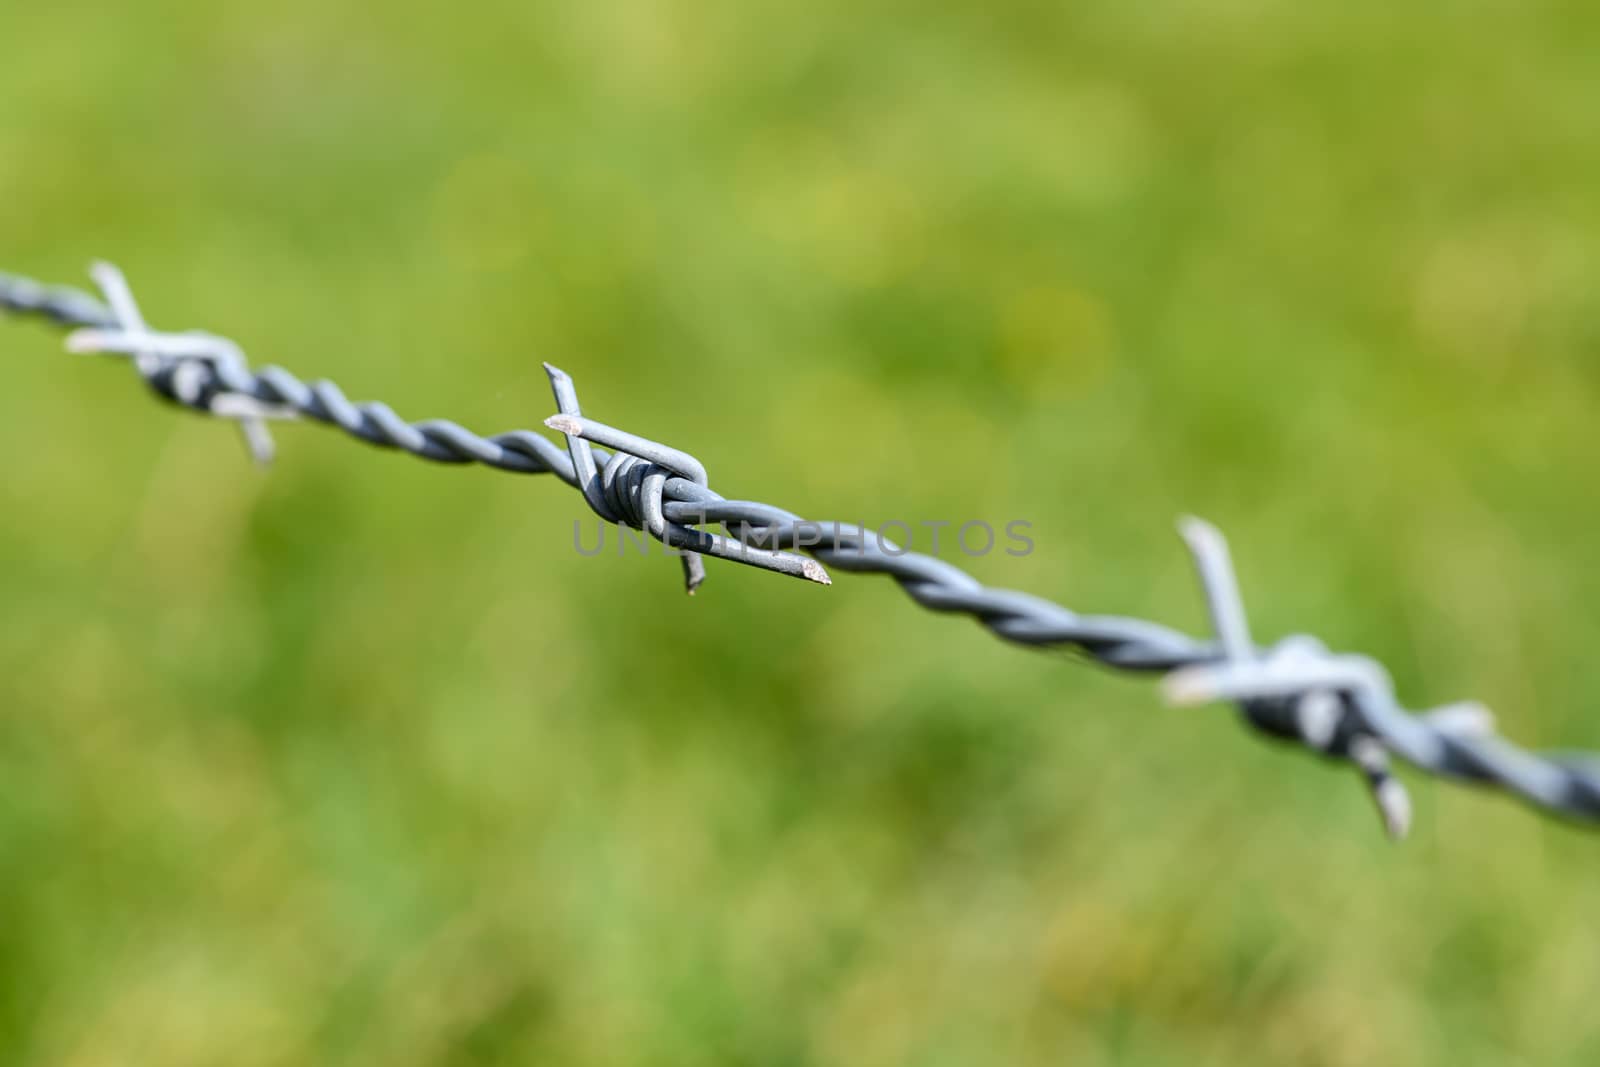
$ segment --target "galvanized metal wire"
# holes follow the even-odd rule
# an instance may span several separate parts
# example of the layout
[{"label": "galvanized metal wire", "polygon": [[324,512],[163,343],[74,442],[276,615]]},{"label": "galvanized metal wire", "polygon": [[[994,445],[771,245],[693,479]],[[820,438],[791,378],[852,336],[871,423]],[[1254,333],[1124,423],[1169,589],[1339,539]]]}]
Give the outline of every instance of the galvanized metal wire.
[{"label": "galvanized metal wire", "polygon": [[889,575],[925,609],[969,615],[1002,639],[1027,646],[1069,649],[1116,670],[1161,675],[1165,697],[1176,704],[1232,701],[1253,730],[1354,767],[1370,790],[1388,833],[1401,838],[1412,820],[1408,795],[1389,765],[1394,757],[1442,778],[1499,789],[1543,810],[1591,824],[1600,823],[1600,758],[1588,753],[1527,752],[1497,737],[1490,711],[1478,704],[1456,704],[1414,714],[1397,702],[1388,673],[1373,658],[1333,653],[1312,636],[1292,636],[1265,648],[1253,642],[1226,542],[1215,528],[1197,519],[1184,519],[1180,529],[1197,565],[1217,639],[1200,640],[1155,622],[1115,616],[1084,615],[1028,593],[991,588],[949,562],[907,550],[856,524],[808,521],[773,504],[726,499],[711,489],[705,466],[688,453],[583,416],[571,377],[546,364],[558,410],[545,424],[564,435],[563,445],[528,429],[482,436],[450,420],[407,421],[382,402],[352,403],[332,381],[307,382],[276,366],[251,369],[237,344],[212,334],[150,330],[119,270],[101,263],[91,270],[104,298],[0,273],[0,309],[69,327],[68,350],[129,357],[142,380],[160,397],[188,409],[238,422],[257,461],[271,458],[270,420],[303,419],[330,425],[363,442],[441,463],[474,463],[521,474],[549,473],[580,491],[597,516],[640,529],[681,554],[689,592],[704,579],[703,556],[713,556],[828,585],[829,570]]}]

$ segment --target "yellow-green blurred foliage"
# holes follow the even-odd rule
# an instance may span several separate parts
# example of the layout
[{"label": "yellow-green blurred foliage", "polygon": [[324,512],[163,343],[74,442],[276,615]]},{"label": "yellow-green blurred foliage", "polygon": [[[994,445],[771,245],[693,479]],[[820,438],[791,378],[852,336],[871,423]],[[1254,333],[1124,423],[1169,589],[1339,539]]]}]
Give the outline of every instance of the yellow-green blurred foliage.
[{"label": "yellow-green blurred foliage", "polygon": [[[838,520],[1031,520],[1038,551],[972,561],[984,581],[1199,630],[1205,620],[1171,520],[1194,511],[1230,532],[1261,638],[1305,629],[1388,662],[1413,706],[1479,696],[1523,743],[1600,746],[1600,512],[1592,486],[1600,434],[1600,11],[1582,2],[794,3],[387,3],[16,0],[0,9],[0,269],[73,282],[93,256],[125,266],[155,323],[226,332],[253,354],[421,417],[450,416],[485,432],[535,425],[552,410],[541,359],[571,370],[590,414],[696,451],[719,490]],[[427,465],[311,427],[283,427],[277,468],[252,470],[229,429],[152,403],[126,365],[65,356],[48,330],[5,324],[0,402],[0,1045],[6,1062],[49,1064],[1327,1064],[1593,1064],[1600,1055],[1600,840],[1494,797],[1413,777],[1420,823],[1409,845],[1387,845],[1354,776],[1244,734],[1228,710],[1165,711],[1153,686],[1020,649],[909,605],[890,581],[844,577],[828,591],[723,564],[689,601],[669,560],[578,557],[570,547],[582,500],[552,480]]]}]

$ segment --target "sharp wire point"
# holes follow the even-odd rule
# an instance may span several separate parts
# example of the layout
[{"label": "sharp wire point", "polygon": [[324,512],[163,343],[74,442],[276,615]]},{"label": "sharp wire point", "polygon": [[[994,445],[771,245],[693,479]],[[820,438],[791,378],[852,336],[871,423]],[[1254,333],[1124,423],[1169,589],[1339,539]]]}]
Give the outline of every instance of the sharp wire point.
[{"label": "sharp wire point", "polygon": [[101,351],[100,346],[105,335],[104,331],[94,328],[83,328],[70,333],[65,337],[64,345],[67,351],[74,354],[95,354]]},{"label": "sharp wire point", "polygon": [[271,465],[275,457],[275,442],[263,422],[255,419],[241,421],[241,431],[245,437],[247,449],[258,466],[267,467]]},{"label": "sharp wire point", "polygon": [[1412,810],[1409,795],[1402,782],[1393,774],[1388,753],[1379,739],[1369,734],[1361,734],[1350,742],[1349,758],[1365,777],[1387,833],[1394,840],[1402,840],[1409,832],[1412,816]]},{"label": "sharp wire point", "polygon": [[1190,707],[1212,702],[1220,698],[1210,669],[1202,665],[1177,670],[1167,674],[1159,684],[1166,702],[1171,706]]},{"label": "sharp wire point", "polygon": [[832,583],[831,577],[823,565],[814,560],[807,559],[803,562],[801,570],[803,576],[810,581],[830,587]]},{"label": "sharp wire point", "polygon": [[705,580],[706,574],[703,559],[699,554],[687,553],[681,557],[687,596],[694,596]]},{"label": "sharp wire point", "polygon": [[1254,654],[1247,618],[1226,540],[1218,528],[1207,521],[1190,516],[1180,520],[1179,529],[1192,554],[1212,618],[1214,628],[1225,657],[1235,660],[1250,659]]},{"label": "sharp wire point", "polygon": [[1375,798],[1380,810],[1385,829],[1390,839],[1397,842],[1405,840],[1409,835],[1413,819],[1413,811],[1408,792],[1398,779],[1392,778],[1374,789]]},{"label": "sharp wire point", "polygon": [[1459,738],[1484,738],[1492,736],[1495,730],[1495,720],[1492,710],[1482,703],[1469,701],[1443,706],[1429,712],[1423,717],[1438,730]]}]

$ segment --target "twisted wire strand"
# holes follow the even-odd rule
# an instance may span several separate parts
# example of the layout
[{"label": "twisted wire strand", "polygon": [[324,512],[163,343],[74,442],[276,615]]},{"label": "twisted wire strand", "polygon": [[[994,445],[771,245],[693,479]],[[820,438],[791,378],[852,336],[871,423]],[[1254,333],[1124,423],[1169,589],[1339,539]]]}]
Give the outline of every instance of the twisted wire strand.
[{"label": "twisted wire strand", "polygon": [[1233,701],[1253,730],[1353,766],[1368,785],[1389,833],[1402,837],[1410,822],[1410,801],[1388,764],[1391,755],[1445,779],[1498,788],[1540,809],[1589,823],[1600,823],[1600,759],[1588,753],[1526,752],[1497,737],[1487,708],[1457,704],[1415,714],[1398,703],[1384,668],[1366,657],[1332,654],[1315,638],[1294,635],[1264,649],[1251,640],[1226,543],[1215,529],[1194,519],[1183,524],[1219,638],[1205,642],[1158,623],[1116,616],[1084,615],[1025,592],[988,587],[949,562],[912,552],[857,524],[809,521],[771,504],[724,498],[709,487],[704,467],[690,454],[581,416],[571,378],[547,365],[560,413],[546,423],[566,436],[567,449],[528,429],[481,436],[450,420],[405,421],[382,402],[352,403],[332,381],[307,382],[274,365],[251,371],[233,343],[205,334],[159,334],[147,329],[113,267],[96,270],[107,304],[83,292],[0,273],[0,308],[77,329],[68,347],[132,356],[142,378],[160,397],[194,411],[236,419],[302,417],[337,428],[360,441],[442,463],[474,463],[517,473],[550,473],[579,490],[601,518],[644,529],[682,554],[691,593],[703,575],[699,555],[711,554],[826,583],[827,572],[797,551],[838,572],[888,574],[917,603],[931,611],[968,615],[1005,641],[1027,646],[1070,650],[1111,669],[1164,676],[1165,696],[1174,703]]}]

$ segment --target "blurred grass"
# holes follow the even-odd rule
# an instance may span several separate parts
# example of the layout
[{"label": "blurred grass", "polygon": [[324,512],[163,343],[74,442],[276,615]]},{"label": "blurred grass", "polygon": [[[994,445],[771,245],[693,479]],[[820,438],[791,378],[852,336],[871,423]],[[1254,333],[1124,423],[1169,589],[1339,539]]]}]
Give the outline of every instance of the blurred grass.
[{"label": "blurred grass", "polygon": [[[590,412],[698,452],[719,488],[829,519],[1033,521],[1038,552],[976,561],[978,575],[1083,607],[1203,625],[1171,518],[1204,513],[1232,535],[1261,636],[1304,630],[1383,658],[1414,705],[1481,696],[1524,743],[1600,747],[1594,413],[1600,394],[1599,16],[1583,4],[1022,3],[968,11],[907,4],[219,4],[57,2],[0,9],[0,268],[67,282],[97,255],[127,268],[154,322],[224,331],[253,353],[419,416],[449,415],[485,431],[536,424],[551,408],[540,359],[571,369]],[[290,426],[270,476],[249,470],[230,431],[149,404],[124,369],[66,358],[44,330],[5,328],[0,543],[0,1045],[11,1063],[1593,1064],[1600,1050],[1596,839],[1494,798],[1418,780],[1415,840],[1391,849],[1351,777],[1244,737],[1225,711],[1165,712],[1150,686],[1019,651],[906,604],[890,583],[845,579],[828,592],[721,565],[693,602],[663,560],[578,559],[569,544],[581,501],[553,482],[429,467]]]}]

